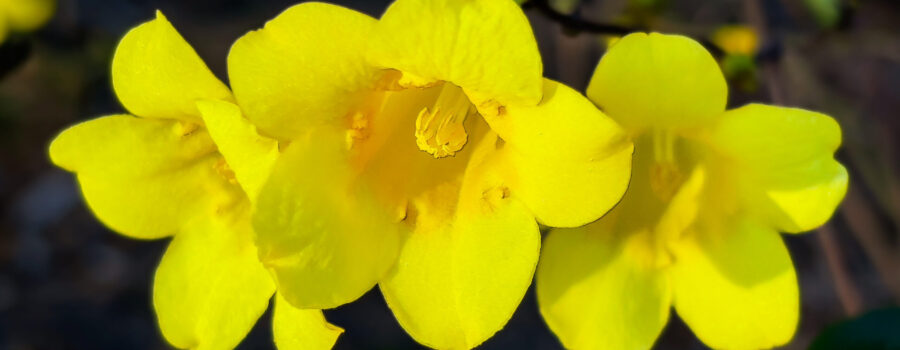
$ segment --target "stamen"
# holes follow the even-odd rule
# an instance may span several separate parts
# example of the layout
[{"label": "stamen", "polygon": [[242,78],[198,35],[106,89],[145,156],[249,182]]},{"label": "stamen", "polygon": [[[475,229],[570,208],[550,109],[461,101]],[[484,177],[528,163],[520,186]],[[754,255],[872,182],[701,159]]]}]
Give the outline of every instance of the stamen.
[{"label": "stamen", "polygon": [[463,124],[468,114],[474,112],[474,108],[461,88],[445,82],[440,94],[432,108],[422,108],[416,120],[416,142],[420,150],[427,152],[435,158],[440,158],[454,155],[464,147],[468,137]]},{"label": "stamen", "polygon": [[653,139],[654,162],[650,169],[650,187],[660,200],[667,201],[671,199],[677,192],[684,180],[678,165],[675,155],[675,145],[676,137],[673,133],[661,130],[654,130]]},{"label": "stamen", "polygon": [[221,158],[214,166],[214,168],[218,174],[231,184],[238,185],[234,172],[227,163],[225,159]]},{"label": "stamen", "polygon": [[365,114],[361,112],[355,112],[350,121],[350,126],[346,133],[346,141],[348,149],[352,149],[355,144],[368,138],[370,132],[369,127],[369,121]]},{"label": "stamen", "polygon": [[175,124],[175,133],[183,137],[190,136],[195,131],[199,129],[200,125],[195,123],[183,121]]}]

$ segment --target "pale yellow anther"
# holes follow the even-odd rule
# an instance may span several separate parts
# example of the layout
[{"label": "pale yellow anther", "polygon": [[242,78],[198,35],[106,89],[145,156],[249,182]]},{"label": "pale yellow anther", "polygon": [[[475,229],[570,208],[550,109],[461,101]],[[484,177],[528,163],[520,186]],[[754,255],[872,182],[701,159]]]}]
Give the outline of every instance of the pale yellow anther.
[{"label": "pale yellow anther", "polygon": [[351,149],[358,142],[367,139],[369,135],[369,121],[365,114],[361,112],[355,112],[351,118],[349,127],[346,133],[346,141],[348,149]]},{"label": "pale yellow anther", "polygon": [[182,136],[187,136],[191,135],[194,131],[198,130],[201,126],[196,123],[190,122],[181,121],[183,122],[176,123],[174,127],[174,132]]},{"label": "pale yellow anther", "polygon": [[432,108],[423,108],[418,115],[416,121],[416,142],[420,150],[427,152],[436,158],[440,158],[454,155],[464,147],[468,137],[463,124],[468,114],[475,110],[461,89],[448,83],[445,83],[437,100]]},{"label": "pale yellow anther", "polygon": [[650,187],[660,200],[667,201],[673,197],[685,180],[678,166],[675,156],[675,135],[669,132],[657,131],[653,134],[654,154],[655,162],[650,168]]},{"label": "pale yellow anther", "polygon": [[234,185],[238,185],[234,171],[230,167],[224,158],[221,158],[214,166],[217,173],[230,183]]}]

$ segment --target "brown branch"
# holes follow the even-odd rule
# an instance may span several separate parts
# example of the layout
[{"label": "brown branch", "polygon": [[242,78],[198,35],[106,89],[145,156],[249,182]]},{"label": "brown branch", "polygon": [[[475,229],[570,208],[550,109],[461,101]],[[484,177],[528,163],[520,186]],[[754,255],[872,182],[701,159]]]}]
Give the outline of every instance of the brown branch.
[{"label": "brown branch", "polygon": [[855,287],[845,267],[844,256],[836,239],[834,230],[830,224],[826,224],[818,229],[816,236],[823,250],[826,262],[839,299],[846,315],[851,316],[858,315],[862,309],[861,299],[858,291]]}]

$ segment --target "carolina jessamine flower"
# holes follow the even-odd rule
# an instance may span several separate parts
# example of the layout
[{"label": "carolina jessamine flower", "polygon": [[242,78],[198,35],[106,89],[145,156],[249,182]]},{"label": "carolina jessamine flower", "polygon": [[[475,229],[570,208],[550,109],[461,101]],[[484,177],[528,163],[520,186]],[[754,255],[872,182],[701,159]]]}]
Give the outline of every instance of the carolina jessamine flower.
[{"label": "carolina jessamine flower", "polygon": [[[50,145],[50,156],[55,164],[76,174],[85,200],[98,218],[115,231],[132,238],[153,239],[175,235],[156,272],[153,289],[153,300],[161,330],[171,344],[180,348],[219,349],[235,347],[266,309],[276,287],[257,257],[250,220],[251,202],[279,153],[277,141],[259,136],[253,126],[244,119],[228,88],[217,79],[162,14],[158,13],[156,19],[132,29],[119,44],[112,63],[113,84],[120,101],[133,115],[107,116],[81,123],[62,132]],[[342,330],[326,323],[320,311],[294,309],[278,296],[273,324],[276,343],[283,349],[330,348]]]},{"label": "carolina jessamine flower", "polygon": [[4,41],[10,32],[28,32],[36,30],[47,22],[51,17],[55,9],[55,0],[0,0],[0,44]]},{"label": "carolina jessamine flower", "polygon": [[617,125],[595,108],[586,98],[566,86],[542,78],[542,66],[534,36],[522,11],[509,0],[399,0],[392,4],[380,20],[341,7],[319,3],[299,4],[235,43],[227,61],[234,95],[245,114],[263,133],[290,142],[261,191],[254,221],[261,261],[272,271],[280,291],[290,303],[299,308],[331,308],[354,300],[378,283],[400,324],[420,343],[437,348],[470,348],[486,340],[508,321],[529,285],[539,255],[540,237],[536,220],[551,226],[578,226],[598,218],[618,201],[628,182],[633,147]]},{"label": "carolina jessamine flower", "polygon": [[751,56],[755,55],[759,47],[759,39],[754,29],[744,25],[727,25],[719,28],[713,33],[712,42],[720,48],[726,53],[732,55],[738,55]]},{"label": "carolina jessamine flower", "polygon": [[712,42],[722,50],[724,55],[721,59],[722,72],[729,81],[746,91],[752,91],[756,90],[757,82],[756,75],[756,56],[759,49],[759,39],[754,29],[744,25],[729,25],[718,28],[711,37]]},{"label": "carolina jessamine flower", "polygon": [[768,348],[786,343],[794,333],[799,313],[797,281],[791,258],[777,231],[796,233],[816,228],[828,219],[846,191],[848,174],[832,156],[842,140],[839,125],[828,116],[806,110],[753,104],[725,111],[727,86],[713,57],[697,42],[681,36],[639,33],[627,36],[612,47],[600,61],[588,89],[588,97],[631,134],[636,144],[632,182],[622,201],[607,216],[583,228],[555,230],[546,238],[537,277],[538,304],[546,321],[568,349],[649,349],[669,318],[670,304],[700,339],[713,348],[744,349]]}]

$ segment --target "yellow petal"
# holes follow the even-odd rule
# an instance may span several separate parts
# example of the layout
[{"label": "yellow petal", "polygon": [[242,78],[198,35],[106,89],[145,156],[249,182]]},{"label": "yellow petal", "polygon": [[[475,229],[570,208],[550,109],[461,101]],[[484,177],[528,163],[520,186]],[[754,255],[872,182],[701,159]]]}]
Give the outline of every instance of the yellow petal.
[{"label": "yellow petal", "polygon": [[257,195],[279,155],[278,145],[277,141],[259,135],[255,126],[244,118],[239,107],[228,102],[206,100],[198,102],[198,107],[201,113],[205,124],[220,153],[224,156],[230,168],[234,172],[238,182],[247,194],[251,201],[255,201]]},{"label": "yellow petal", "polygon": [[696,237],[687,238],[675,248],[675,264],[670,272],[674,288],[674,304],[679,315],[702,341],[712,348],[723,349],[756,349],[769,348],[785,344],[792,338],[797,325],[799,313],[799,298],[797,280],[790,256],[779,235],[773,230],[747,220],[737,219],[728,224],[706,225],[697,230]]},{"label": "yellow petal", "polygon": [[295,308],[288,303],[280,293],[276,293],[275,308],[272,324],[275,344],[279,350],[320,350],[332,349],[339,336],[343,333],[342,329],[327,322],[320,310]]},{"label": "yellow petal", "polygon": [[831,118],[819,113],[798,109],[752,104],[725,113],[715,130],[713,141],[717,150],[734,162],[733,169],[739,181],[741,197],[747,210],[776,226],[779,230],[791,232],[807,231],[819,226],[828,220],[846,192],[848,177],[846,169],[832,157],[841,142],[841,131],[839,125]]},{"label": "yellow petal", "polygon": [[100,220],[117,232],[137,238],[157,238],[172,234],[194,217],[211,215],[237,198],[243,197],[239,189],[229,183],[216,171],[221,160],[209,135],[202,129],[175,121],[144,119],[124,115],[99,118],[76,125],[62,132],[50,145],[50,157],[55,164],[77,174],[85,200]]},{"label": "yellow petal", "polygon": [[[537,261],[540,247],[540,236],[537,225],[527,209],[502,186],[496,173],[488,174],[485,168],[469,168],[461,186],[459,200],[451,219],[436,223],[428,207],[419,209],[415,231],[408,236],[398,258],[396,268],[379,284],[386,300],[401,325],[414,339],[430,347],[440,349],[467,349],[477,346],[502,328],[511,317],[530,284]],[[490,147],[496,139],[495,136],[485,138]],[[434,206],[446,205],[437,197]]]},{"label": "yellow petal", "polygon": [[622,38],[603,56],[594,73],[587,90],[587,96],[607,114],[628,129],[637,129],[649,127],[669,128],[676,127],[693,127],[701,125],[717,117],[725,109],[727,94],[726,82],[715,59],[697,42],[686,37],[673,35],[635,33]]},{"label": "yellow petal", "polygon": [[0,0],[0,10],[5,16],[8,24],[11,29],[17,31],[32,31],[38,28],[47,22],[52,16],[55,10],[55,1],[51,0]]},{"label": "yellow petal", "polygon": [[389,7],[378,23],[371,48],[371,60],[379,67],[396,69],[406,74],[405,78],[419,81],[423,83],[441,80],[449,81],[463,88],[470,99],[477,105],[490,100],[503,105],[523,104],[534,105],[540,101],[542,86],[542,65],[535,38],[527,19],[521,9],[513,1],[479,0],[397,0]]},{"label": "yellow petal", "polygon": [[223,349],[236,347],[265,311],[275,287],[269,275],[257,258],[256,250],[253,244],[247,203],[242,207],[236,208],[234,213],[203,218],[194,221],[175,237],[166,252],[157,270],[153,290],[153,299],[161,330],[168,341],[175,347],[197,349]]},{"label": "yellow petal", "polygon": [[354,300],[370,289],[385,275],[396,259],[400,226],[394,222],[388,208],[378,205],[366,189],[354,182],[342,133],[321,129],[314,130],[306,137],[294,141],[280,157],[259,196],[254,221],[261,261],[273,272],[281,294],[295,307],[318,309],[332,308]]},{"label": "yellow petal", "polygon": [[510,187],[531,210],[539,221],[547,225],[558,227],[579,226],[595,220],[604,214],[621,199],[630,179],[633,146],[621,129],[580,94],[566,86],[549,80],[545,80],[542,103],[535,107],[508,106],[506,115],[485,118],[491,126],[505,141],[504,149],[510,166]]},{"label": "yellow petal", "polygon": [[667,204],[657,222],[654,230],[657,234],[657,240],[679,239],[683,232],[691,227],[700,212],[702,212],[704,186],[706,181],[706,169],[702,166],[697,166],[686,181],[682,184],[678,191]]},{"label": "yellow petal", "polygon": [[338,6],[321,3],[305,3],[291,7],[267,24],[263,29],[248,33],[234,44],[228,58],[229,76],[236,98],[249,119],[267,134],[282,139],[293,139],[311,125],[332,121],[345,115],[356,103],[358,97],[353,93],[374,85],[378,71],[365,63],[364,56],[366,43],[371,39],[375,20],[369,16]]},{"label": "yellow petal", "polygon": [[629,235],[629,242],[618,239],[599,222],[581,228],[553,230],[544,242],[541,259],[537,274],[537,295],[541,313],[552,331],[557,335],[567,349],[650,349],[668,320],[671,294],[669,282],[662,270],[654,267],[653,260],[646,260],[639,250],[643,249],[640,239],[648,237],[646,232]]},{"label": "yellow petal", "polygon": [[118,45],[112,64],[112,79],[117,96],[126,109],[139,117],[177,119],[199,121],[199,115],[195,103],[199,99],[216,99],[231,100],[231,95],[227,87],[216,78],[193,49],[178,33],[161,12],[157,12],[157,18],[141,25],[128,32]]}]

